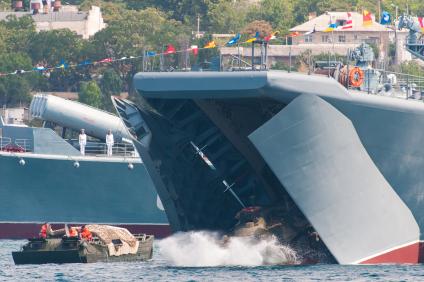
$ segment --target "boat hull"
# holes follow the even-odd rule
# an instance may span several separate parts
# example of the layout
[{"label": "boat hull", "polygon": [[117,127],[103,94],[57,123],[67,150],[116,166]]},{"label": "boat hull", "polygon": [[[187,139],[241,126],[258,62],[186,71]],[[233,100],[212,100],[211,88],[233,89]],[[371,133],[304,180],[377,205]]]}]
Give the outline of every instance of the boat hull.
[{"label": "boat hull", "polygon": [[[159,237],[168,235],[170,230],[167,218],[150,177],[143,164],[139,159],[120,160],[116,159],[81,157],[70,159],[65,157],[28,154],[16,154],[1,152],[0,161],[0,198],[5,199],[0,206],[0,238],[27,238],[37,236],[41,224],[45,222],[61,224],[82,224],[86,223],[107,224],[128,227],[132,232],[153,234]],[[26,161],[24,165],[18,163],[22,159]],[[77,169],[74,165],[75,161],[80,165]],[[132,169],[127,168],[131,161]]]}]

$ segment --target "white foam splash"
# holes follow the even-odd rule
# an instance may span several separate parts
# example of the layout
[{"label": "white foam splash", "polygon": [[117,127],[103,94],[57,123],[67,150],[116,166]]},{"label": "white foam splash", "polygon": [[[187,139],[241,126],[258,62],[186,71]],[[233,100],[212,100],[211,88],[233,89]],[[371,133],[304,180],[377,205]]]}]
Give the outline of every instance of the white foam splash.
[{"label": "white foam splash", "polygon": [[158,242],[159,251],[164,258],[169,263],[175,266],[196,267],[221,266],[254,266],[276,264],[297,264],[297,259],[295,251],[288,247],[279,244],[277,239],[273,237],[259,241],[241,237],[233,237],[224,245],[221,238],[217,233],[203,232],[188,232],[186,233],[178,233],[171,236]]}]

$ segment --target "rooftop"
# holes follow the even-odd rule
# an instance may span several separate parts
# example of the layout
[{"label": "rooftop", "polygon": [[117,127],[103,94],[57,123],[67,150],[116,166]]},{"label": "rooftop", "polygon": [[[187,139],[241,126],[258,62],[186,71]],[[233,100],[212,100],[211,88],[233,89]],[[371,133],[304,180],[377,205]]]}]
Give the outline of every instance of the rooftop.
[{"label": "rooftop", "polygon": [[[314,26],[316,31],[321,32],[325,30],[329,25],[331,23],[335,23],[338,21],[347,21],[348,17],[347,12],[327,12],[306,22],[290,29],[290,31],[306,32],[314,30]],[[383,32],[391,31],[391,29],[374,21],[376,16],[372,15],[373,19],[371,26],[364,26],[363,21],[362,14],[357,12],[349,12],[351,15],[353,26],[352,28],[343,30],[343,32],[348,32],[371,31],[373,32],[378,31],[385,31]],[[338,29],[334,31],[339,31]]]},{"label": "rooftop", "polygon": [[78,21],[82,21],[86,19],[87,19],[88,13],[89,12],[80,12],[82,11],[75,12],[67,11],[51,12],[47,14],[40,13],[33,16],[31,12],[15,12],[9,11],[11,12],[0,12],[0,20],[6,20],[7,16],[12,15],[17,16],[15,17],[31,16],[35,22],[61,22]]}]

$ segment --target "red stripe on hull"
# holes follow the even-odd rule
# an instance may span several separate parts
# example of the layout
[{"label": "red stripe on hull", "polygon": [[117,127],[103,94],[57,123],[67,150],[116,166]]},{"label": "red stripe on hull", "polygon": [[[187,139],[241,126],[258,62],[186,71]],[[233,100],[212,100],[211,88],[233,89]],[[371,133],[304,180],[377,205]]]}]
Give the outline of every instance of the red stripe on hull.
[{"label": "red stripe on hull", "polygon": [[416,264],[419,262],[420,252],[420,243],[416,242],[406,246],[399,248],[377,256],[359,263],[362,264],[389,264],[387,263],[394,264]]},{"label": "red stripe on hull", "polygon": [[[42,224],[30,223],[0,223],[0,239],[25,239],[39,236],[38,235]],[[126,228],[134,234],[139,233],[153,234],[156,238],[163,238],[168,236],[172,233],[169,225],[148,225],[126,224],[120,225],[113,225],[116,226]],[[63,228],[63,224],[52,224],[53,229]],[[81,224],[74,224],[77,225],[83,225]]]}]

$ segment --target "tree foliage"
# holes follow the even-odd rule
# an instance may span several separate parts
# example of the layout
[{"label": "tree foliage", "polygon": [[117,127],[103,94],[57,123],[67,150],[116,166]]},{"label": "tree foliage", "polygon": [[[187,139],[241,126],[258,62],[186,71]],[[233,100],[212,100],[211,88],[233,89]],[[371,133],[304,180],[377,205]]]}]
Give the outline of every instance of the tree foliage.
[{"label": "tree foliage", "polygon": [[96,82],[96,81],[92,80],[94,81],[82,82],[81,83],[79,93],[79,101],[82,103],[95,107],[100,108],[102,105],[101,91],[99,87]]}]

